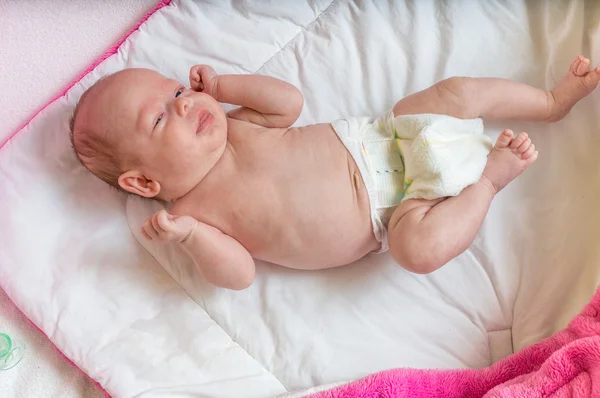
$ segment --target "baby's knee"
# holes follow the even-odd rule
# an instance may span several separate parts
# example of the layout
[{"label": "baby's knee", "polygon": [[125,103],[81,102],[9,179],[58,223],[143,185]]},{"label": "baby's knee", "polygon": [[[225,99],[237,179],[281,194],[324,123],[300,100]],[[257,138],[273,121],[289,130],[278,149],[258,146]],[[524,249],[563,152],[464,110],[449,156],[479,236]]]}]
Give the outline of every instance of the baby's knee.
[{"label": "baby's knee", "polygon": [[396,262],[405,269],[410,272],[418,274],[429,274],[440,268],[445,264],[444,257],[440,252],[425,242],[419,242],[413,239],[390,239],[389,244],[390,253]]},{"label": "baby's knee", "polygon": [[415,255],[411,254],[406,255],[399,258],[395,258],[396,262],[403,268],[408,271],[416,274],[425,275],[430,274],[442,267],[444,263],[440,261],[433,256],[431,256],[425,253],[419,253]]},{"label": "baby's knee", "polygon": [[478,91],[479,86],[476,78],[462,77],[451,77],[441,81],[435,85],[439,96],[449,105],[453,105],[453,116],[465,119],[470,119],[479,117]]},{"label": "baby's knee", "polygon": [[453,76],[453,77],[447,78],[437,83],[435,86],[440,94],[446,96],[451,96],[455,98],[463,100],[472,96],[476,89],[476,79],[468,77]]}]

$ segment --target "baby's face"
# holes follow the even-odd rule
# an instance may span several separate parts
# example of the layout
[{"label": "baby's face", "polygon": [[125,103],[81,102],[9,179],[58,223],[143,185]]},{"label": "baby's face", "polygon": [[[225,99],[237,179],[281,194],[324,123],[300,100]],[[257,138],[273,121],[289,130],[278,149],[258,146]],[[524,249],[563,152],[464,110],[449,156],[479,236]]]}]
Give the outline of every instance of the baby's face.
[{"label": "baby's face", "polygon": [[106,79],[111,79],[99,93],[91,111],[94,120],[106,131],[117,136],[113,137],[120,151],[127,154],[126,158],[131,159],[130,171],[121,176],[120,185],[128,191],[148,197],[156,196],[156,185],[143,192],[132,191],[130,182],[145,184],[140,180],[123,180],[128,173],[160,184],[158,188],[162,199],[170,200],[177,199],[192,190],[207,174],[223,154],[227,140],[227,124],[225,115],[219,103],[209,95],[193,91],[182,86],[179,82],[167,78],[154,71],[143,69],[127,69]]}]

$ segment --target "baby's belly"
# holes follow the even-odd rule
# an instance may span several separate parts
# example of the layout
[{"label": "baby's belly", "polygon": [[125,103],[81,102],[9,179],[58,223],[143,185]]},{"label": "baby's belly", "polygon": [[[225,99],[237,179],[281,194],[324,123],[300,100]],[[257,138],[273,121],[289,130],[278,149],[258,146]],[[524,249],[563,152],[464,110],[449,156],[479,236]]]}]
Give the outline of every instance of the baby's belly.
[{"label": "baby's belly", "polygon": [[369,253],[377,250],[382,246],[375,238],[371,218],[368,194],[356,165],[351,160],[343,171],[314,180],[308,189],[296,184],[283,191],[288,193],[287,197],[274,200],[268,213],[271,220],[263,224],[269,229],[263,231],[262,239],[256,240],[249,238],[250,247],[247,247],[255,258],[292,268],[303,269],[315,269],[328,268],[347,264],[357,260]]},{"label": "baby's belly", "polygon": [[289,222],[286,229],[272,231],[268,239],[263,241],[264,245],[259,244],[249,250],[254,258],[291,268],[302,269],[321,269],[339,266],[351,263],[380,248],[381,244],[375,239],[370,219],[363,212],[347,213],[342,215],[332,209],[331,213],[323,217],[307,217],[301,222]]}]

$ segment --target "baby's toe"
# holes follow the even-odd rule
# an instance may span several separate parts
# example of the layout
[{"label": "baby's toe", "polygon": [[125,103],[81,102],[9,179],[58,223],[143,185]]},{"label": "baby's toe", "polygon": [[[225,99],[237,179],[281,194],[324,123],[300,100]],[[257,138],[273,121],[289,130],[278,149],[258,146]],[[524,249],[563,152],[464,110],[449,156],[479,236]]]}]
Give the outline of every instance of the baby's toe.
[{"label": "baby's toe", "polygon": [[537,159],[537,152],[534,144],[532,144],[522,153],[521,154],[521,159],[526,160],[527,160],[533,157],[534,155]]},{"label": "baby's toe", "polygon": [[526,163],[526,167],[528,167],[534,163],[538,158],[539,155],[537,150],[533,151],[532,155],[525,159],[522,160]]},{"label": "baby's toe", "polygon": [[590,60],[586,58],[584,58],[579,64],[576,70],[576,75],[579,76],[584,76],[589,72]]},{"label": "baby's toe", "polygon": [[580,64],[583,59],[583,56],[579,55],[580,56],[577,56],[570,66],[570,68],[569,68],[572,73],[577,74],[578,69]]},{"label": "baby's toe", "polygon": [[506,129],[498,136],[495,146],[497,148],[507,148],[511,142],[512,138],[513,138],[514,134],[512,130]]},{"label": "baby's toe", "polygon": [[515,138],[514,138],[510,144],[510,148],[514,150],[518,149],[528,138],[528,137],[527,133],[521,133]]},{"label": "baby's toe", "polygon": [[600,67],[597,67],[589,73],[584,77],[584,84],[588,87],[595,87],[598,83],[600,80]]},{"label": "baby's toe", "polygon": [[531,140],[532,139],[528,138],[523,141],[523,142],[516,150],[516,151],[518,154],[522,154],[526,152],[532,145]]}]

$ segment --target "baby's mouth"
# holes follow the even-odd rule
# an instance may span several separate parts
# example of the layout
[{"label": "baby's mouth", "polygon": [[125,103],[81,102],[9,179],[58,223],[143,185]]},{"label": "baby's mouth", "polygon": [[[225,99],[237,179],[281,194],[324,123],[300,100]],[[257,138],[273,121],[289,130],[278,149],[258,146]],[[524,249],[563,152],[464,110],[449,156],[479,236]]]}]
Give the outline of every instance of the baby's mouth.
[{"label": "baby's mouth", "polygon": [[201,111],[198,116],[198,125],[196,133],[198,135],[202,133],[211,125],[214,120],[213,116],[210,112],[206,111]]}]

